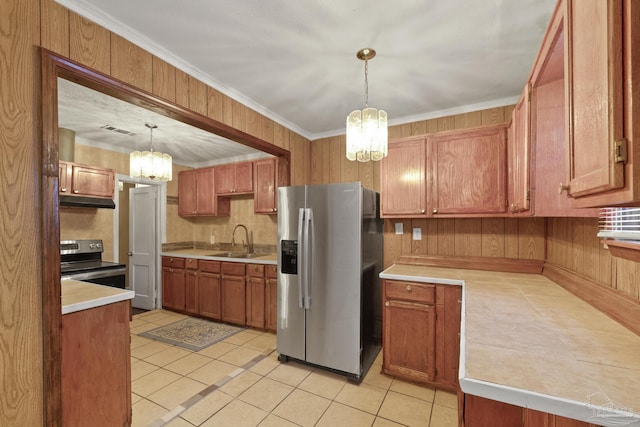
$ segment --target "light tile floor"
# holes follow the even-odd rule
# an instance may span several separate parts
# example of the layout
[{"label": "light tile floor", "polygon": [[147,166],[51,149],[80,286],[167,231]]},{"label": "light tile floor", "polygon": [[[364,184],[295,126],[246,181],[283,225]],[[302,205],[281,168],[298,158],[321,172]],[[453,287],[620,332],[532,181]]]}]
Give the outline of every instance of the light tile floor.
[{"label": "light tile floor", "polygon": [[275,334],[248,329],[201,351],[194,352],[138,336],[143,332],[181,319],[187,316],[168,311],[156,310],[135,315],[131,323],[131,342],[133,426],[211,427],[216,426],[347,426],[351,427],[366,426],[382,427],[389,426],[456,427],[457,423],[457,401],[454,393],[415,384],[381,374],[381,353],[376,360],[361,384],[356,386],[341,376],[294,362],[281,364],[277,359]]}]

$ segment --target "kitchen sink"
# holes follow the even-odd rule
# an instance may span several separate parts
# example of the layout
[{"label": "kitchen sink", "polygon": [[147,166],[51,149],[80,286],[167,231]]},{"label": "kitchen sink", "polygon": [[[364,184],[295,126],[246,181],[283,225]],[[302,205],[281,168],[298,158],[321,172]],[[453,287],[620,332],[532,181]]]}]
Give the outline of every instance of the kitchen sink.
[{"label": "kitchen sink", "polygon": [[208,255],[211,256],[219,257],[234,258],[240,258],[249,259],[258,257],[262,256],[262,254],[252,253],[248,253],[240,252],[242,253],[234,252],[221,252],[217,253],[213,253]]}]

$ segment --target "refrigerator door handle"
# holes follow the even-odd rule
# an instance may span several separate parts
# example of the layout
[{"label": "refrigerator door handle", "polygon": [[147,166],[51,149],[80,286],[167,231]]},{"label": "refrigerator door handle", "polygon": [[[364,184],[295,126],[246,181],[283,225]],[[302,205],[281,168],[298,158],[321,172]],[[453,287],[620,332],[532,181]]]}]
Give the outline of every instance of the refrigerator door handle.
[{"label": "refrigerator door handle", "polygon": [[305,237],[304,233],[305,213],[305,209],[300,207],[298,218],[298,231],[297,235],[298,241],[297,261],[298,269],[298,303],[300,308],[305,308],[304,303],[304,298],[303,287],[307,288],[304,282],[306,279],[306,274],[305,270],[306,266],[304,262],[304,245]]},{"label": "refrigerator door handle", "polygon": [[306,229],[305,231],[306,235],[305,242],[305,261],[306,265],[305,270],[307,276],[305,280],[305,308],[310,309],[312,305],[312,296],[314,271],[314,256],[313,249],[315,242],[315,238],[313,216],[313,211],[311,208],[307,208],[307,212],[305,224]]}]

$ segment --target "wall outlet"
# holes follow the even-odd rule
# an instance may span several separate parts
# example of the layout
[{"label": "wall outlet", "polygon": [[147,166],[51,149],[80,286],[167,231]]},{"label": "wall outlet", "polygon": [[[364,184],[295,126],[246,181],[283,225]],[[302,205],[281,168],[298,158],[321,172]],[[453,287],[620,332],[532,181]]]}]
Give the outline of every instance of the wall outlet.
[{"label": "wall outlet", "polygon": [[215,244],[215,235],[211,234],[213,235],[210,235],[210,244]]},{"label": "wall outlet", "polygon": [[422,240],[421,233],[421,228],[413,228],[412,233],[412,237],[414,241],[417,241]]},{"label": "wall outlet", "polygon": [[403,233],[403,223],[395,223],[395,234],[398,235],[402,235]]}]

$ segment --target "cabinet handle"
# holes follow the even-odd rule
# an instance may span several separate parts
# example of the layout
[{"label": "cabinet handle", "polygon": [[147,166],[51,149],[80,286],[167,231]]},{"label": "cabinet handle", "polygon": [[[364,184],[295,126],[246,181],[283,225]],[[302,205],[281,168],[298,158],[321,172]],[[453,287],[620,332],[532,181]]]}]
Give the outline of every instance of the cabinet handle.
[{"label": "cabinet handle", "polygon": [[515,212],[516,208],[515,202],[514,204],[513,202],[510,206],[510,208],[511,212]]},{"label": "cabinet handle", "polygon": [[569,185],[565,185],[562,183],[560,183],[558,192],[561,194],[565,191],[569,192],[570,187]]},{"label": "cabinet handle", "polygon": [[462,300],[459,299],[458,302],[460,305],[462,302]]},{"label": "cabinet handle", "polygon": [[73,190],[74,195],[75,194],[79,193],[79,191],[77,190]]},{"label": "cabinet handle", "polygon": [[420,212],[421,213],[425,213],[425,209],[421,209]]},{"label": "cabinet handle", "polygon": [[62,192],[66,192],[67,191],[66,187],[64,187],[59,190]]},{"label": "cabinet handle", "polygon": [[412,288],[411,289],[411,285],[407,285],[406,290],[410,292]]},{"label": "cabinet handle", "polygon": [[437,208],[433,208],[432,212],[433,214],[437,214],[438,213],[438,209]]},{"label": "cabinet handle", "polygon": [[389,301],[386,301],[385,304],[386,307],[389,307],[390,305]]}]

